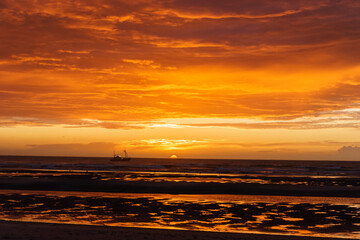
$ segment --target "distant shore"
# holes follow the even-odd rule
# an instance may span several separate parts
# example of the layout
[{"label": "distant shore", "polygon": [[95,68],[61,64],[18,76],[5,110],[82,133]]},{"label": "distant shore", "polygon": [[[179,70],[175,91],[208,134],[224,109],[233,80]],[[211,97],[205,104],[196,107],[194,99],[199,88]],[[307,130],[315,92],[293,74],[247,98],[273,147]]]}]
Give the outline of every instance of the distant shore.
[{"label": "distant shore", "polygon": [[139,240],[165,240],[169,239],[174,240],[198,240],[202,239],[211,240],[267,240],[339,240],[339,238],[330,238],[301,236],[279,235],[261,234],[239,233],[207,232],[161,229],[139,228],[109,227],[105,226],[76,225],[70,224],[37,223],[31,222],[0,221],[0,239],[28,239],[45,240],[49,239],[66,240],[72,239],[81,240],[101,239],[114,240],[130,240],[134,239]]},{"label": "distant shore", "polygon": [[[172,161],[177,160],[187,160],[191,161],[192,160],[223,161],[250,161],[261,162],[266,161],[270,162],[273,161],[277,162],[277,161],[281,162],[285,161],[294,162],[317,162],[321,165],[326,165],[330,163],[335,163],[337,162],[342,163],[346,162],[351,163],[359,163],[360,165],[360,160],[356,160],[326,159],[295,159],[297,160],[291,159],[276,159],[268,158],[270,159],[252,158],[208,158],[202,157],[198,158],[194,157],[179,157],[175,158],[165,157],[137,157],[131,156],[131,159],[138,160],[168,160]],[[87,160],[88,159],[109,160],[113,159],[113,156],[72,156],[68,155],[66,156],[54,155],[50,156],[44,155],[20,155],[6,154],[4,155],[0,155],[0,159],[5,160],[15,160],[19,159],[23,160],[27,158],[29,159],[38,158],[42,160],[48,160],[65,159],[69,160],[74,159],[78,160],[79,159]]]}]

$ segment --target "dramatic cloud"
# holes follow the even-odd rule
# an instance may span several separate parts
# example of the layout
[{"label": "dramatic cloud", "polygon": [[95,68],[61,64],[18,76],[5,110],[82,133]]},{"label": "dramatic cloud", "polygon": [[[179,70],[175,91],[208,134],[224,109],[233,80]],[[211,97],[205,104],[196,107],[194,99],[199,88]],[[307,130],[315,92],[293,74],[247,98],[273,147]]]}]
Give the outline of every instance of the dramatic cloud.
[{"label": "dramatic cloud", "polygon": [[211,128],[311,130],[318,129],[359,128],[360,76],[360,4],[357,0],[282,1],[259,0],[198,0],[143,0],[139,1],[121,0],[20,0],[2,0],[0,6],[0,128],[5,129],[25,126],[40,127],[61,127],[82,129],[100,128],[104,131],[117,129],[130,131],[138,129],[140,135],[152,129],[193,128],[205,130]]}]

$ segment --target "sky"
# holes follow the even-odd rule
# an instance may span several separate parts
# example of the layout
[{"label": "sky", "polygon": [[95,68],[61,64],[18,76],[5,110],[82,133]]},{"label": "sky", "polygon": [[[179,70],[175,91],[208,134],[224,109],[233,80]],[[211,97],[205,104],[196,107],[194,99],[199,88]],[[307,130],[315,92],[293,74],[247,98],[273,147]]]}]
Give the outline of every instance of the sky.
[{"label": "sky", "polygon": [[261,0],[84,0],[1,0],[0,5],[0,155],[33,155],[108,156],[125,148],[132,157],[170,157],[223,158],[331,160],[360,160],[360,0],[281,0],[277,1]]}]

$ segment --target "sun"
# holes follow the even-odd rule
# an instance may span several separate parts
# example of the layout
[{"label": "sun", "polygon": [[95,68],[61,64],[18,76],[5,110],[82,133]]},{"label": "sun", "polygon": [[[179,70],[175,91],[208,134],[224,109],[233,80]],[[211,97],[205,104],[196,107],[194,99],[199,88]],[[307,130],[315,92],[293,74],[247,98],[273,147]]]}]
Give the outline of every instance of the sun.
[{"label": "sun", "polygon": [[171,155],[170,158],[178,158],[178,156],[176,155]]}]

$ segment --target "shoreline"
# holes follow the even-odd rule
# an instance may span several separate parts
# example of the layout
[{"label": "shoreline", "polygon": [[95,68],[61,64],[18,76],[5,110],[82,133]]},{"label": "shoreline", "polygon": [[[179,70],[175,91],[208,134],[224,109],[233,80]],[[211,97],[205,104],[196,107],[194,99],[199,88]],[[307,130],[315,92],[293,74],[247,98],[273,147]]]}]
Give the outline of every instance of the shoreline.
[{"label": "shoreline", "polygon": [[35,239],[39,240],[52,239],[62,240],[69,239],[76,239],[80,240],[91,239],[128,240],[132,239],[143,240],[163,240],[167,239],[176,240],[196,240],[200,239],[213,240],[221,239],[224,240],[272,240],[328,240],[351,239],[349,238],[336,238],[320,237],[300,236],[250,233],[213,232],[185,230],[161,229],[130,227],[116,227],[106,226],[86,225],[68,224],[48,223],[32,222],[8,221],[0,220],[0,239]]},{"label": "shoreline", "polygon": [[18,177],[0,176],[0,189],[6,190],[59,191],[94,192],[121,193],[141,193],[148,194],[153,193],[184,194],[229,194],[242,195],[297,196],[332,197],[343,197],[360,198],[360,186],[315,186],[280,184],[235,183],[203,182],[187,182],[183,181],[177,182],[154,182],[140,180],[138,181],[130,181],[108,180],[107,181],[92,179],[92,174],[76,176],[69,175],[70,176],[52,177],[54,176],[42,177],[24,176]]}]

